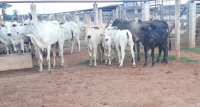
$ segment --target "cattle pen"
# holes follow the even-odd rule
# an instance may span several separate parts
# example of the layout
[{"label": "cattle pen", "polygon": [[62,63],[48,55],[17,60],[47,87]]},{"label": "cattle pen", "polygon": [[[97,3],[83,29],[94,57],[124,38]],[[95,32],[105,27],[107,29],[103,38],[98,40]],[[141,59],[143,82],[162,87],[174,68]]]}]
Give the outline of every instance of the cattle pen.
[{"label": "cattle pen", "polygon": [[[22,3],[28,4],[30,9],[30,14],[25,14],[11,15],[0,13],[1,26],[0,35],[1,37],[1,30],[6,22],[10,23],[15,22],[20,23],[19,26],[23,26],[29,25],[33,26],[42,21],[50,22],[52,21],[55,25],[73,22],[79,26],[81,31],[80,41],[81,51],[76,46],[77,41],[73,39],[74,35],[73,29],[70,29],[69,32],[71,39],[64,41],[63,50],[63,55],[66,66],[59,65],[53,66],[50,74],[48,70],[49,63],[46,59],[48,55],[46,49],[43,49],[43,62],[42,67],[44,68],[42,72],[38,72],[40,57],[38,53],[39,46],[35,48],[35,54],[29,53],[23,53],[5,54],[6,48],[0,37],[0,106],[5,107],[81,107],[200,107],[200,69],[200,46],[200,31],[199,27],[200,21],[200,4],[199,0],[1,0],[0,4],[5,3],[19,4]],[[89,47],[86,41],[92,36],[84,32],[88,26],[101,31],[105,25],[111,26],[115,19],[126,20],[132,21],[138,23],[145,21],[163,20],[168,23],[172,46],[172,50],[168,52],[168,64],[158,62],[153,66],[151,66],[151,53],[147,61],[148,65],[144,67],[145,56],[144,51],[144,47],[142,46],[140,55],[141,61],[136,60],[133,68],[131,52],[128,47],[125,50],[124,66],[119,67],[117,54],[117,50],[113,48],[113,57],[110,65],[98,60],[96,66],[90,66],[90,58],[88,53]],[[62,12],[57,12],[47,13],[48,11],[44,5],[49,3],[55,4],[60,3],[64,4],[75,3],[90,4],[91,8],[76,10],[62,10]],[[55,62],[61,62],[60,51],[57,50]],[[51,49],[50,59],[54,58],[53,53],[55,44],[53,44]],[[118,3],[104,6],[100,6],[102,3]],[[39,3],[43,4],[43,10],[38,10]],[[157,57],[159,50],[155,47],[155,57]],[[31,40],[35,46],[38,41]],[[75,46],[72,53],[71,44]],[[18,26],[12,23],[11,27]],[[54,59],[49,62],[54,64]],[[30,47],[26,43],[25,48]],[[41,30],[39,27],[35,30]],[[27,36],[33,37],[32,34]],[[139,55],[135,52],[135,56]],[[97,55],[97,59],[101,56]],[[66,31],[66,28],[61,29]],[[45,44],[39,44],[43,46]],[[102,34],[101,36],[106,36]]]}]

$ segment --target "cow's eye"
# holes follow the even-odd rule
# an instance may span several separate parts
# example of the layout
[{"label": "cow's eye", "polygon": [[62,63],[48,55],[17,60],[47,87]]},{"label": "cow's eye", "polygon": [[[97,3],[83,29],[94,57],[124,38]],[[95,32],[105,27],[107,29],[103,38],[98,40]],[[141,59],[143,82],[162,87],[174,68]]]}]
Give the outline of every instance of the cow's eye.
[{"label": "cow's eye", "polygon": [[15,23],[13,26],[12,24],[12,27],[16,27]]},{"label": "cow's eye", "polygon": [[28,24],[23,24],[26,26]]}]

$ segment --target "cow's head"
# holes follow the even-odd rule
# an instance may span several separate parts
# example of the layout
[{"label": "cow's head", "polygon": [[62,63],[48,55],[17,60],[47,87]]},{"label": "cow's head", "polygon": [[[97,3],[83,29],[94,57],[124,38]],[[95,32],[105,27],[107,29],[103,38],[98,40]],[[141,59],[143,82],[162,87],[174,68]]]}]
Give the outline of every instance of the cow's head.
[{"label": "cow's head", "polygon": [[32,20],[32,16],[33,15],[29,14],[30,19],[29,19],[23,22],[25,23],[21,24],[17,33],[20,34],[25,34],[26,35],[32,32],[33,30],[34,28],[35,30],[35,26]]}]

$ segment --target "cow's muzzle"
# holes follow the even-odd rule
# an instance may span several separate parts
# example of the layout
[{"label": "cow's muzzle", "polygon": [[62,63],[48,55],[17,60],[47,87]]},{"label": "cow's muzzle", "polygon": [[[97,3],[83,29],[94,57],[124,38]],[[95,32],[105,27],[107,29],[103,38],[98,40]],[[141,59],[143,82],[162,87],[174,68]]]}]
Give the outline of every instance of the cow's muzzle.
[{"label": "cow's muzzle", "polygon": [[11,33],[7,33],[7,36],[11,36]]},{"label": "cow's muzzle", "polygon": [[88,38],[91,38],[91,35],[88,35]]}]

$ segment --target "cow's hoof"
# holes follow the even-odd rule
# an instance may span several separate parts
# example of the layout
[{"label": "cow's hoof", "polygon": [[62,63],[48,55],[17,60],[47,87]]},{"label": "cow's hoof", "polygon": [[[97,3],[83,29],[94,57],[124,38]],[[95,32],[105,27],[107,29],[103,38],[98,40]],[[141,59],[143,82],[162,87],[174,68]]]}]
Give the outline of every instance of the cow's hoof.
[{"label": "cow's hoof", "polygon": [[147,63],[144,63],[144,67],[148,66],[147,65]]},{"label": "cow's hoof", "polygon": [[92,67],[92,64],[90,64],[88,65]]},{"label": "cow's hoof", "polygon": [[95,67],[98,65],[94,64],[94,68]]},{"label": "cow's hoof", "polygon": [[52,68],[55,68],[56,66],[56,64],[53,64]]},{"label": "cow's hoof", "polygon": [[64,63],[60,65],[62,66],[60,67],[67,67],[68,65]]},{"label": "cow's hoof", "polygon": [[136,68],[136,65],[134,65],[131,67]]},{"label": "cow's hoof", "polygon": [[39,73],[42,73],[42,70],[40,68]]},{"label": "cow's hoof", "polygon": [[111,62],[110,64],[107,65],[111,66]]},{"label": "cow's hoof", "polygon": [[155,66],[155,62],[153,62],[152,65],[152,67]]},{"label": "cow's hoof", "polygon": [[52,73],[52,69],[49,69],[49,73]]}]

